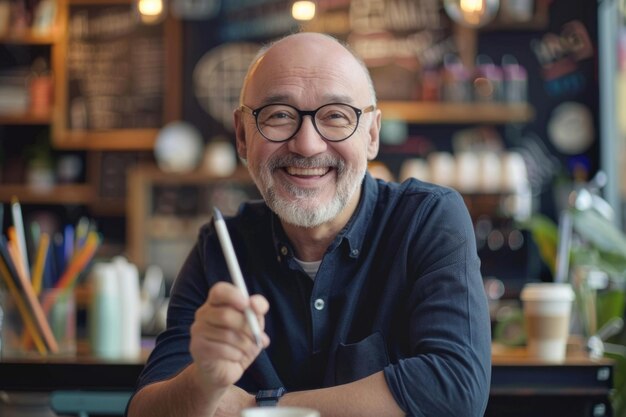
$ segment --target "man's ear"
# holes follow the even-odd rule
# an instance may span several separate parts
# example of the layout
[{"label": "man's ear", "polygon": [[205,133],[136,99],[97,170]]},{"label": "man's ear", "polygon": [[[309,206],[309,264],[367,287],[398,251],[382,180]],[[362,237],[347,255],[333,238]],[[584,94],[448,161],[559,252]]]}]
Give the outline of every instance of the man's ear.
[{"label": "man's ear", "polygon": [[238,108],[233,112],[236,141],[236,145],[237,153],[240,159],[247,159],[247,150],[245,132],[244,124],[243,119],[243,114]]},{"label": "man's ear", "polygon": [[381,111],[378,109],[376,109],[374,115],[374,119],[371,124],[369,131],[370,138],[367,149],[367,156],[368,160],[373,160],[377,155],[379,150],[380,140],[380,134],[382,115]]}]

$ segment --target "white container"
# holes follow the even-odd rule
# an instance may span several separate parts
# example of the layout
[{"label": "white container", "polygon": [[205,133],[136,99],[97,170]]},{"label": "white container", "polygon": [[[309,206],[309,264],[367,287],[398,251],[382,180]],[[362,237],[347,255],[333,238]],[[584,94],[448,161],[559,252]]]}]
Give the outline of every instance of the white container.
[{"label": "white container", "polygon": [[399,180],[402,182],[410,178],[415,178],[426,182],[430,181],[430,174],[429,169],[427,163],[423,159],[419,158],[408,158],[402,163],[399,176]]},{"label": "white container", "polygon": [[434,183],[439,185],[452,187],[455,186],[456,172],[455,174],[456,165],[454,157],[449,152],[433,152],[427,157],[430,175],[430,180]]},{"label": "white container", "polygon": [[111,263],[115,266],[118,282],[121,305],[121,315],[120,358],[130,360],[139,359],[141,355],[141,303],[139,283],[139,274],[136,266],[122,257],[115,257]]},{"label": "white container", "polygon": [[529,187],[529,183],[527,170],[525,162],[521,154],[517,152],[505,152],[502,157],[501,172],[502,170],[501,179],[501,187],[504,192],[516,192],[522,189]]},{"label": "white container", "polygon": [[480,169],[479,186],[481,191],[485,193],[497,193],[501,191],[501,163],[499,154],[492,151],[486,151],[481,153],[479,161]]},{"label": "white container", "polygon": [[119,283],[115,267],[109,263],[96,263],[93,267],[89,277],[92,283],[93,295],[89,317],[89,330],[92,352],[94,356],[106,359],[119,359],[121,352],[121,336],[122,316]]},{"label": "white container", "polygon": [[480,183],[479,179],[480,165],[478,156],[473,152],[468,151],[459,153],[456,157],[456,187],[458,191],[465,193],[472,193],[477,191]]}]

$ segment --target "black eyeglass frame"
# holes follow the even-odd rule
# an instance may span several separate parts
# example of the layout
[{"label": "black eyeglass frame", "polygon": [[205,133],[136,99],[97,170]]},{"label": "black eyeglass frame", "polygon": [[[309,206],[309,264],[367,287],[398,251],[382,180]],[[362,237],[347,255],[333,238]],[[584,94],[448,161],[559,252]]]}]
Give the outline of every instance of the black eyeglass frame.
[{"label": "black eyeglass frame", "polygon": [[[257,129],[262,136],[267,140],[274,143],[279,143],[286,142],[294,138],[301,128],[305,116],[310,116],[314,127],[317,133],[326,141],[336,143],[344,141],[354,135],[359,125],[361,115],[374,111],[376,107],[374,104],[361,109],[345,103],[328,103],[321,106],[314,110],[301,110],[289,104],[281,103],[270,103],[257,108],[253,109],[245,105],[240,105],[239,110],[243,112],[254,116]],[[345,138],[337,140],[333,140],[325,137],[320,131],[315,120],[315,116],[320,109],[333,105],[340,105],[349,107],[356,113],[356,122],[354,130]],[[266,136],[259,126],[258,116],[263,109],[272,106],[286,106],[296,111],[299,116],[299,122],[297,127],[292,135],[285,139],[279,140],[272,139]]]}]

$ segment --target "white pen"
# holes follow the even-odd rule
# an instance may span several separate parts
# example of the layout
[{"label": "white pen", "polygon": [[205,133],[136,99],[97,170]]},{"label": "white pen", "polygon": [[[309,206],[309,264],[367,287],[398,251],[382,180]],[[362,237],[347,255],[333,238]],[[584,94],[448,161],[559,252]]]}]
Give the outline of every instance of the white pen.
[{"label": "white pen", "polygon": [[[236,256],[223,216],[217,207],[213,207],[213,218],[218,237],[231,277],[234,283],[240,290],[246,298],[250,297],[239,265]],[[249,306],[244,311],[244,313],[257,345],[261,348],[262,344],[260,326],[254,313]]]},{"label": "white pen", "polygon": [[21,206],[17,198],[18,197],[13,196],[11,204],[13,223],[16,232],[17,240],[17,244],[21,257],[22,264],[27,277],[31,278],[27,249],[26,245],[24,224],[22,214]]}]

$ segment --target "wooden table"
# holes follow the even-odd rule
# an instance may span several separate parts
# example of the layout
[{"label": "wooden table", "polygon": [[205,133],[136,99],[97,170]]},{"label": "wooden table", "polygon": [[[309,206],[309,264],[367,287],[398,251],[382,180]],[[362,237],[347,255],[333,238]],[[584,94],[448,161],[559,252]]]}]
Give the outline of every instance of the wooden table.
[{"label": "wooden table", "polygon": [[489,404],[485,416],[492,417],[551,417],[555,416],[570,417],[598,417],[613,416],[609,398],[613,384],[613,361],[606,359],[595,361],[590,359],[579,350],[568,351],[568,356],[563,363],[556,364],[546,363],[527,356],[525,349],[503,349],[494,345],[492,359],[492,375]]},{"label": "wooden table", "polygon": [[[524,349],[504,350],[494,345],[490,397],[486,417],[588,417],[603,417],[612,415],[609,397],[613,381],[613,363],[609,360],[592,361],[580,352],[571,354],[563,364],[552,364],[541,362],[527,356]],[[0,362],[0,391],[40,393],[81,391],[97,394],[90,400],[98,403],[98,395],[108,396],[112,393],[122,393],[127,398],[133,390],[137,377],[142,369],[144,362],[106,362],[82,359],[72,361],[10,362]]]}]

